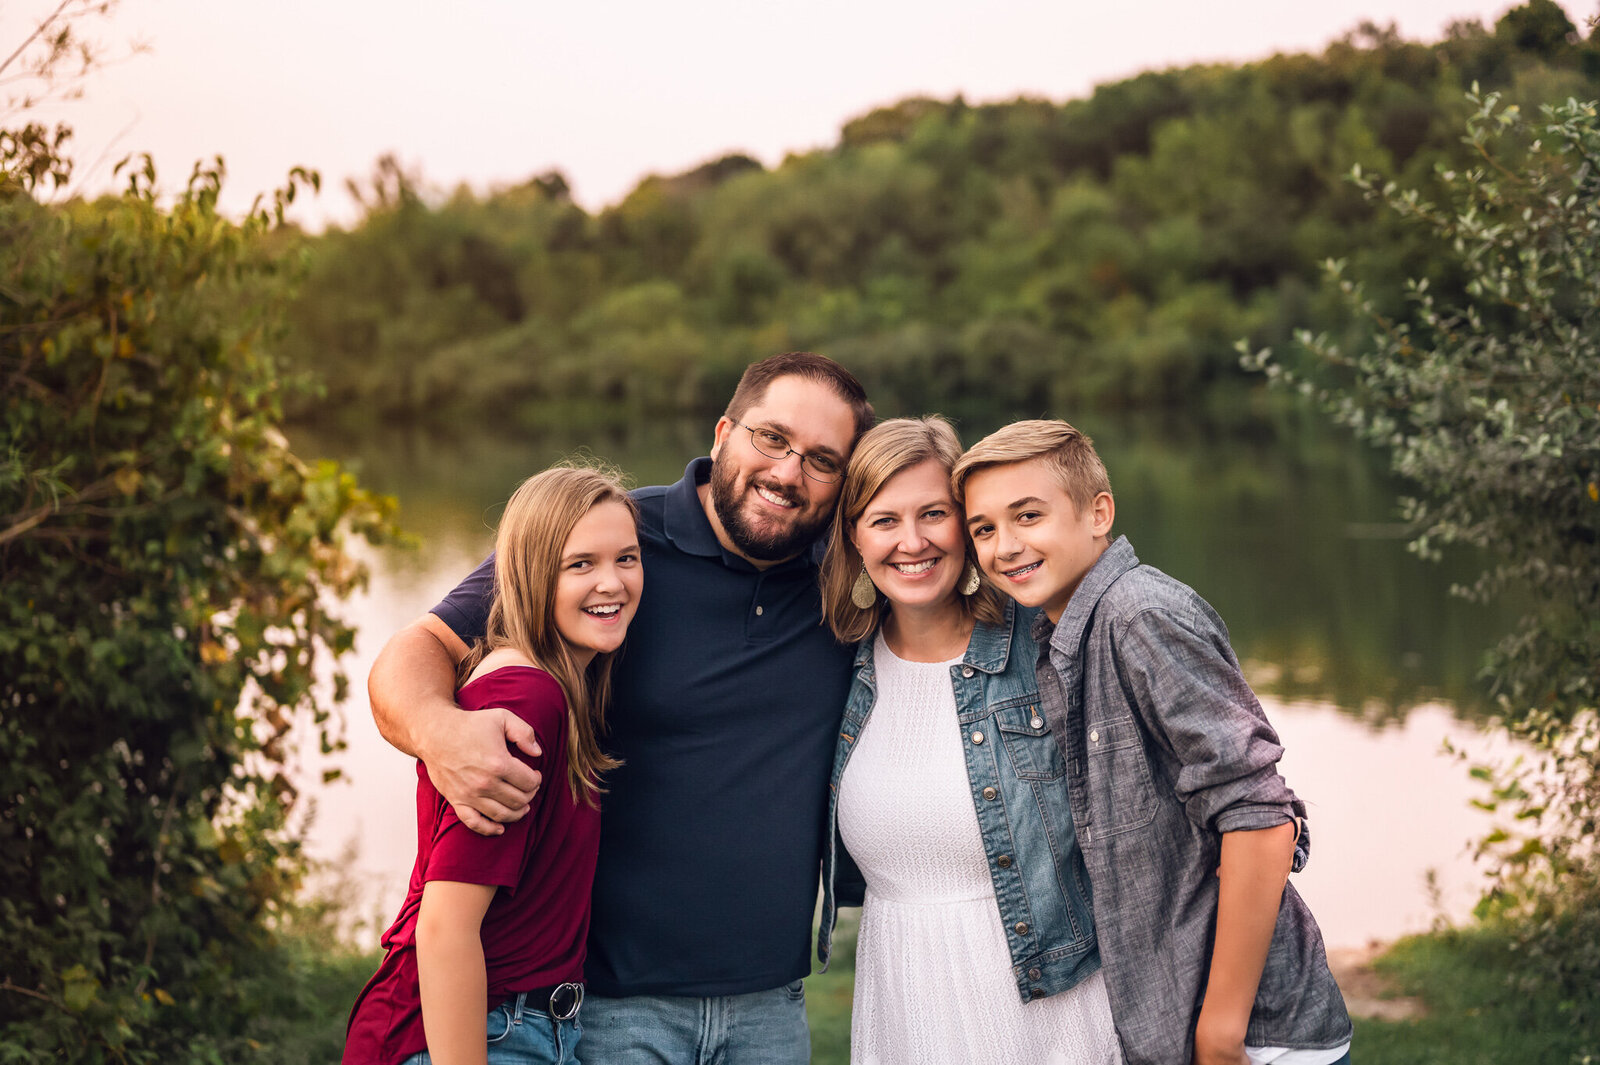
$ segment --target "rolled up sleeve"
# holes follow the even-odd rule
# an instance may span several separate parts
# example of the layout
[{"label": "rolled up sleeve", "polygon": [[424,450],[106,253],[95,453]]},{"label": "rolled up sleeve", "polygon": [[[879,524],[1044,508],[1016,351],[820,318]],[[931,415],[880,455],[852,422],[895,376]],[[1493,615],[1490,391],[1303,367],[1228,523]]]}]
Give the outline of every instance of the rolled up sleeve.
[{"label": "rolled up sleeve", "polygon": [[1304,810],[1275,767],[1284,749],[1238,666],[1220,621],[1197,610],[1183,613],[1153,607],[1131,617],[1119,636],[1125,685],[1147,729],[1159,740],[1176,765],[1174,788],[1189,818],[1200,827],[1221,833],[1264,829],[1295,820]]}]

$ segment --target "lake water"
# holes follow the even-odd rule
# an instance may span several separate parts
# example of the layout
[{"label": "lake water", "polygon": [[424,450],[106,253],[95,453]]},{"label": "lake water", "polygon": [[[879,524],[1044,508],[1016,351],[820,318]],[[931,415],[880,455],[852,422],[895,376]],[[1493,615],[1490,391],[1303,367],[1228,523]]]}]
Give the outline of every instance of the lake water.
[{"label": "lake water", "polygon": [[[1449,584],[1472,573],[1465,560],[1452,568],[1415,560],[1394,523],[1396,490],[1371,452],[1312,424],[1225,431],[1214,426],[1110,418],[1084,424],[1106,458],[1117,497],[1117,530],[1130,538],[1142,559],[1191,584],[1222,613],[1244,665],[1287,749],[1281,771],[1310,807],[1314,845],[1311,865],[1295,878],[1333,947],[1358,946],[1466,916],[1478,894],[1479,877],[1470,860],[1471,844],[1490,824],[1469,802],[1483,793],[1460,760],[1443,752],[1446,741],[1475,755],[1495,754],[1473,722],[1482,712],[1474,676],[1484,650],[1507,623],[1504,615],[1451,598]],[[310,850],[344,880],[371,943],[402,897],[414,850],[414,763],[385,744],[372,724],[364,690],[367,670],[388,635],[428,609],[488,552],[499,506],[521,478],[582,447],[626,468],[638,484],[668,483],[709,446],[711,421],[658,424],[649,431],[493,435],[477,431],[446,439],[414,432],[372,433],[355,442],[297,433],[296,450],[304,456],[332,456],[350,463],[369,486],[399,496],[402,523],[422,540],[419,549],[362,550],[372,569],[371,588],[344,608],[360,630],[355,652],[346,661],[353,689],[346,707],[348,750],[327,760],[306,744],[297,769]],[[964,438],[973,441],[1002,419],[961,425]],[[320,776],[330,766],[342,769],[342,779],[323,785]]]}]

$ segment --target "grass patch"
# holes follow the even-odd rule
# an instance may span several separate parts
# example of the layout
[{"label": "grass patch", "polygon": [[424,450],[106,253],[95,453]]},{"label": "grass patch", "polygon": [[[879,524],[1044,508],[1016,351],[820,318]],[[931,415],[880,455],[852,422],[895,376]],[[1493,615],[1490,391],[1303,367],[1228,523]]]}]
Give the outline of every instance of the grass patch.
[{"label": "grass patch", "polygon": [[840,911],[834,935],[830,966],[826,973],[814,974],[806,979],[806,1004],[811,1033],[811,1065],[848,1065],[851,1024],[851,1010],[855,972],[855,955],[860,913],[858,907]]},{"label": "grass patch", "polygon": [[1513,975],[1527,965],[1513,930],[1492,924],[1445,930],[1400,940],[1374,964],[1377,971],[1393,982],[1396,992],[1419,998],[1426,1004],[1428,1015],[1407,1021],[1357,1020],[1353,1058],[1369,1065],[1600,1065],[1600,1026],[1592,1013],[1565,996],[1519,985]]}]

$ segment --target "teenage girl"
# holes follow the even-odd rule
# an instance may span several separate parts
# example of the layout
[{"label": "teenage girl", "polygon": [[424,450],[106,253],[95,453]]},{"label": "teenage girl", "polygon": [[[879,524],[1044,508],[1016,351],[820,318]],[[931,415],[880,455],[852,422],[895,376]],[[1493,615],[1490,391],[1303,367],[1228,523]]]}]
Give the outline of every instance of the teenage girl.
[{"label": "teenage girl", "polygon": [[590,891],[598,851],[600,774],[616,765],[598,746],[612,661],[638,605],[643,578],[633,504],[615,478],[592,468],[554,467],[530,478],[511,497],[497,532],[494,600],[485,636],[462,663],[458,701],[463,709],[508,708],[534,728],[544,753],[536,757],[516,753],[546,780],[523,819],[507,824],[503,835],[485,838],[465,829],[417,762],[418,853],[405,902],[383,941],[388,953],[352,1010],[343,1058],[344,1065],[563,1065],[575,1061]]}]

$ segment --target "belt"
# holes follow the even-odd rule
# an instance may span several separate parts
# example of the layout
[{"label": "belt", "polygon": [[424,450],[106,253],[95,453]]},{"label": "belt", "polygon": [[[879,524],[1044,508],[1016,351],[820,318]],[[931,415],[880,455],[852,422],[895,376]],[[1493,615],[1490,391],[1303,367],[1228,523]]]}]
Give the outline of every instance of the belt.
[{"label": "belt", "polygon": [[526,1007],[546,1012],[553,1020],[569,1020],[577,1016],[585,995],[585,986],[578,982],[565,982],[557,985],[532,989],[524,992]]}]

